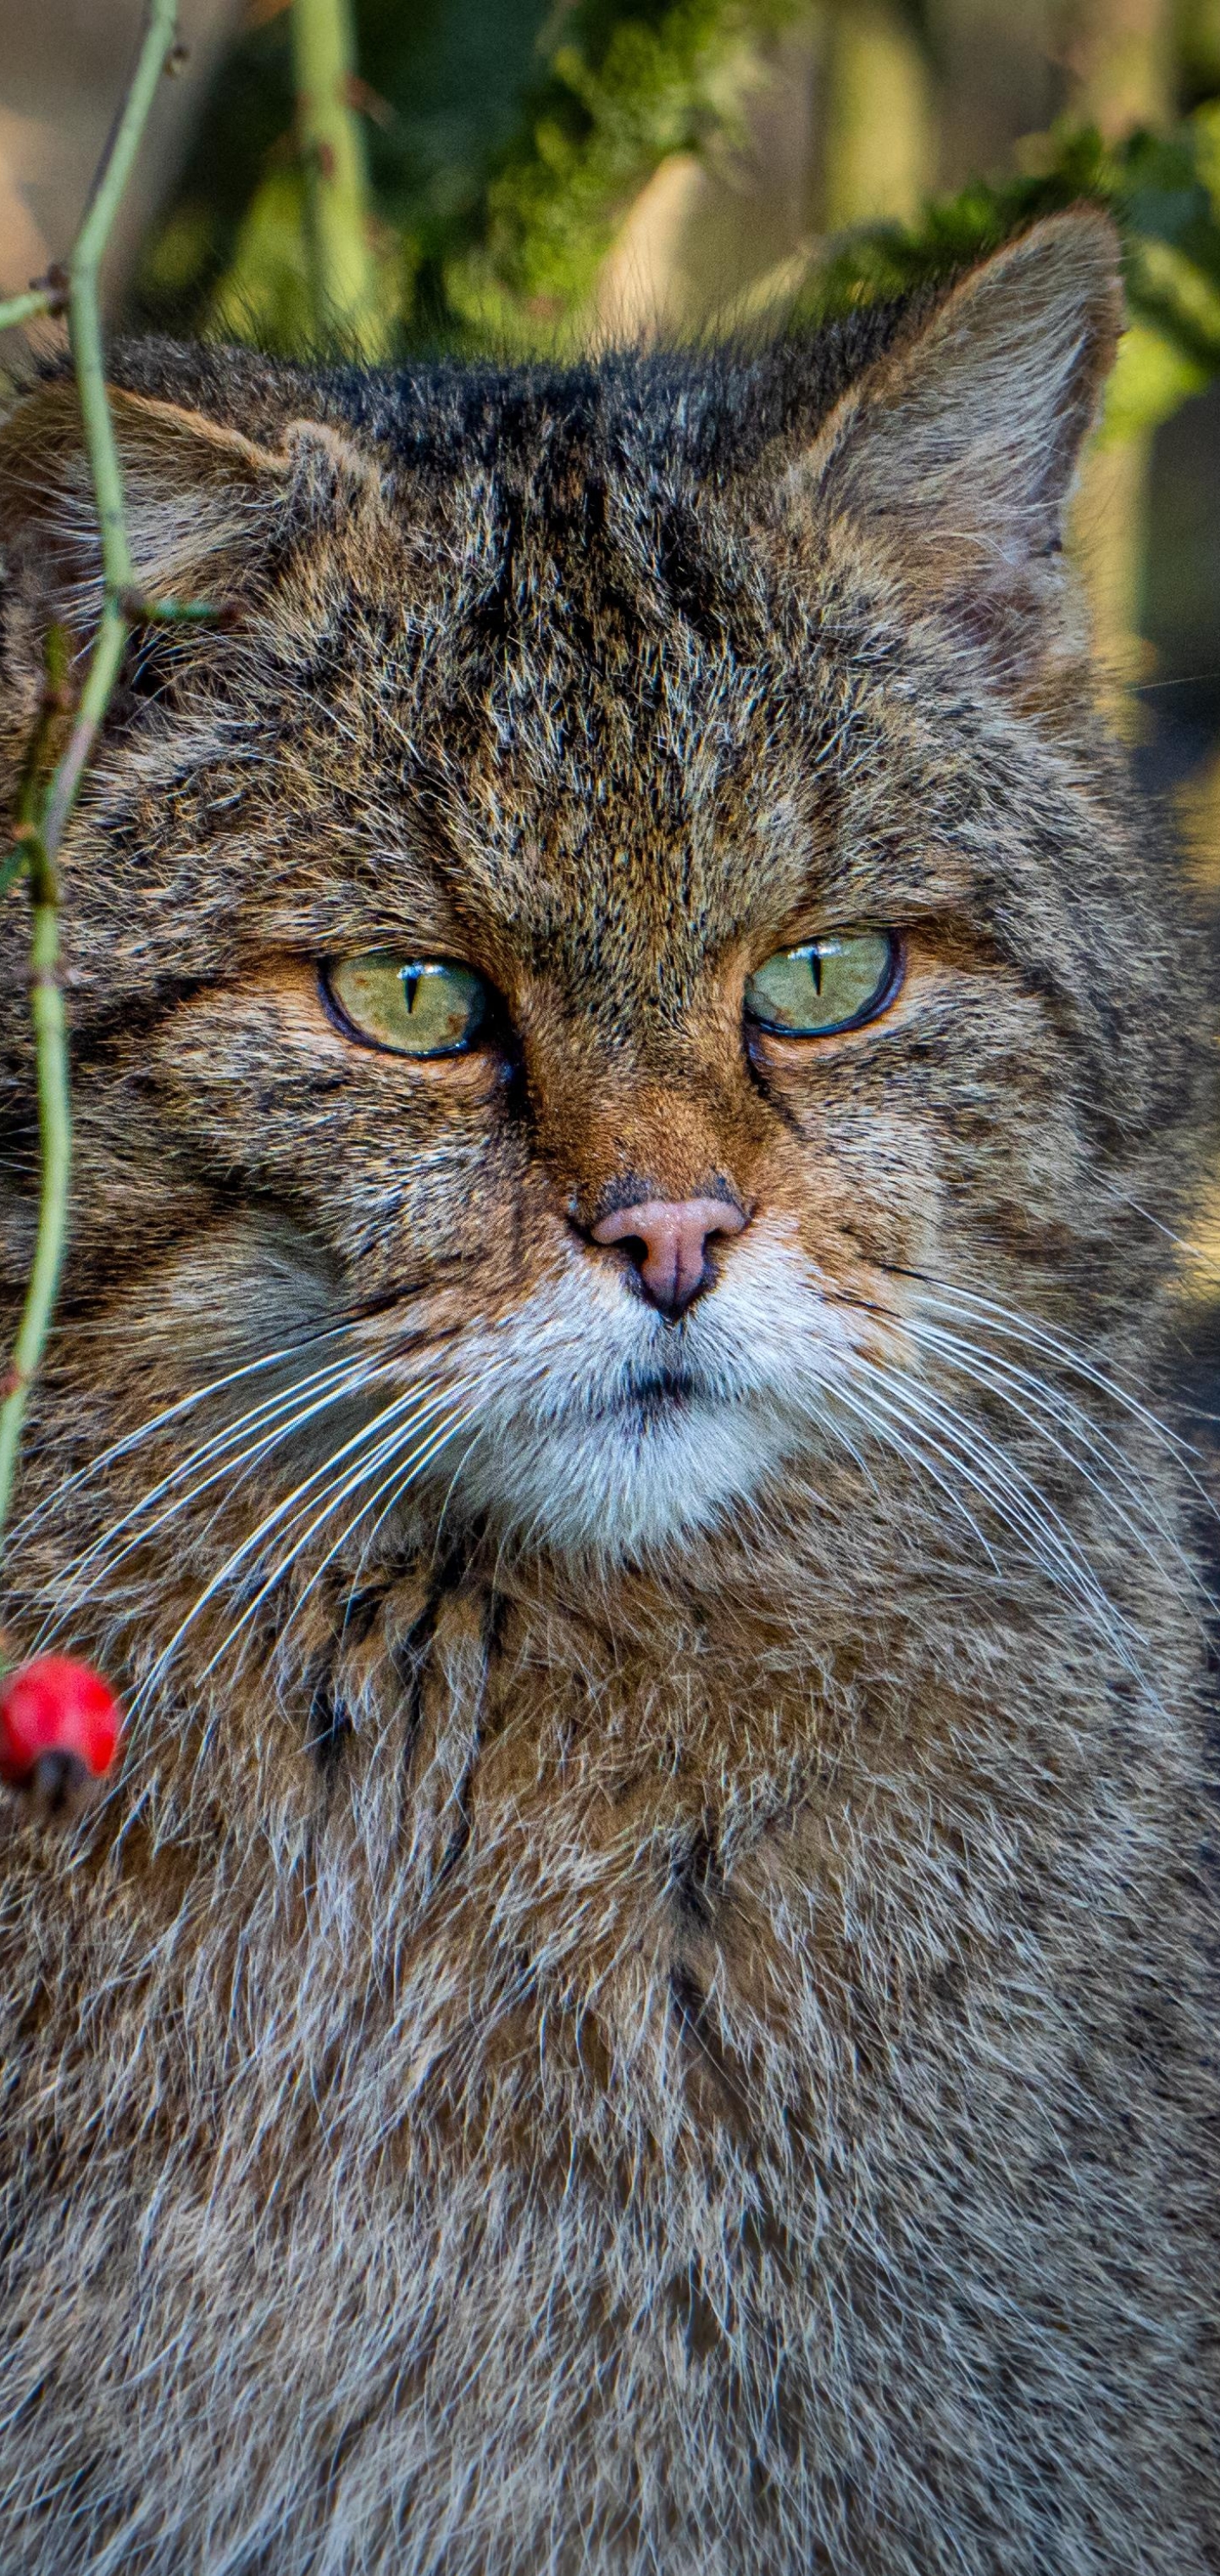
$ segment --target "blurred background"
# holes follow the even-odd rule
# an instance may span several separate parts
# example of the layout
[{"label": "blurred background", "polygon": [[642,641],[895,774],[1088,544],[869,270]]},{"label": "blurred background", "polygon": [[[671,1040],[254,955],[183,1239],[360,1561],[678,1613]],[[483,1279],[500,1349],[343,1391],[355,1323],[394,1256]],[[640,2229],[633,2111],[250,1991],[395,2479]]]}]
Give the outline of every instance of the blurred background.
[{"label": "blurred background", "polygon": [[[1124,234],[1132,324],[1080,492],[1073,537],[1089,587],[1113,707],[1149,795],[1172,799],[1200,881],[1220,922],[1220,0],[180,0],[186,61],[163,89],[108,267],[112,325],[251,340],[286,352],[328,346],[381,359],[438,347],[528,354],[799,322],[957,264],[1045,209],[1088,195],[1112,207]],[[0,295],[17,291],[70,248],[96,159],[130,68],[142,21],[141,0],[0,0]],[[1199,1225],[1198,1296],[1220,1277],[1220,1188]]]}]

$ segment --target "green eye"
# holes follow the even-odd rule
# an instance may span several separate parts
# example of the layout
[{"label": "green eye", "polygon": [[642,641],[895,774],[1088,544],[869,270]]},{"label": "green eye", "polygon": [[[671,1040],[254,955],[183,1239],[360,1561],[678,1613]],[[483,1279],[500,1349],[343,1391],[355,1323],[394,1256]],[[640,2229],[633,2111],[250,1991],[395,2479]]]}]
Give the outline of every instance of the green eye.
[{"label": "green eye", "polygon": [[387,952],[373,952],[334,964],[325,971],[324,982],[330,997],[353,1032],[371,1045],[406,1056],[426,1058],[464,1052],[487,1019],[490,997],[487,985],[473,969],[453,962],[401,957]]},{"label": "green eye", "polygon": [[799,1037],[811,1037],[850,1029],[878,1015],[898,987],[899,943],[893,932],[865,932],[833,934],[772,955],[748,980],[745,989],[745,1011],[754,1021],[771,1031]]}]

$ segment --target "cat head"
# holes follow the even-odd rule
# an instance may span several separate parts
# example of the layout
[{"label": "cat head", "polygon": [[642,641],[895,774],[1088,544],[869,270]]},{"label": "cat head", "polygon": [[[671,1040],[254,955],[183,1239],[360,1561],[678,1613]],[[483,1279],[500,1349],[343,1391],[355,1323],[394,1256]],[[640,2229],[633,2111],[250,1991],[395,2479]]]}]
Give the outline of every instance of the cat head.
[{"label": "cat head", "polygon": [[[1114,1201],[1186,1114],[1187,974],[1102,728],[1061,545],[1064,509],[1119,324],[1116,244],[1105,220],[1085,211],[1046,221],[934,298],[765,350],[546,369],[311,373],[233,352],[132,346],[117,361],[115,403],[140,583],[225,608],[220,629],[145,629],[71,834],[63,872],[79,1131],[75,1236],[43,1418],[61,1445],[107,1447],[219,1380],[241,1439],[203,1457],[242,1468],[241,1534],[267,1524],[245,1571],[290,1533],[341,1547],[472,1518],[518,1544],[604,1558],[663,1553],[799,1487],[867,1504],[870,1450],[935,1451],[941,1333],[992,1309],[1130,1318],[1146,1290]],[[92,510],[72,388],[59,381],[28,395],[3,433],[9,751],[17,759],[37,698],[37,638],[54,615],[86,643],[99,586]],[[19,918],[9,902],[10,1273],[16,1290],[29,1240],[29,1088]]]}]

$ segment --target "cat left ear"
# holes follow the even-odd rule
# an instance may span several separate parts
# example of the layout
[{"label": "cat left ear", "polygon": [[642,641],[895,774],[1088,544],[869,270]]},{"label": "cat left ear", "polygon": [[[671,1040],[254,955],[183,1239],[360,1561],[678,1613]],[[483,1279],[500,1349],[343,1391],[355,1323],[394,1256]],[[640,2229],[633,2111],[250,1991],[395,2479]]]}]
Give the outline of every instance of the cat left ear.
[{"label": "cat left ear", "polygon": [[1047,218],[976,268],[848,389],[805,454],[785,476],[785,499],[799,507],[816,501],[876,536],[907,573],[917,595],[947,611],[964,632],[1011,658],[1059,606],[1063,522],[1082,443],[1093,424],[1123,318],[1118,239],[1110,220],[1091,208]]}]

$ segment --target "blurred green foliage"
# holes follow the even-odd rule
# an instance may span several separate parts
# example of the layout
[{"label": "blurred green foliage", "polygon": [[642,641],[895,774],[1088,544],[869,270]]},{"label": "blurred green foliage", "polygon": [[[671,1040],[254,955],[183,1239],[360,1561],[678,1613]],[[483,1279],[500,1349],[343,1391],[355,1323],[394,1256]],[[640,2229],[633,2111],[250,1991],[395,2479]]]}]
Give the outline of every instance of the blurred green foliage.
[{"label": "blurred green foliage", "polygon": [[[601,261],[630,202],[668,154],[703,150],[737,130],[760,43],[810,7],[810,0],[494,0],[357,1],[362,113],[366,114],[381,288],[402,349],[439,344],[518,351],[561,346],[579,335]],[[966,263],[1045,212],[1085,198],[1110,208],[1123,231],[1133,321],[1113,383],[1107,425],[1116,434],[1163,419],[1220,368],[1220,98],[1220,0],[1195,0],[1182,25],[1183,92],[1202,101],[1169,135],[1137,133],[1111,148],[1092,130],[1060,126],[1025,149],[1023,171],[929,204],[915,225],[876,224],[812,247],[794,297],[790,261],[771,294],[764,278],[750,302],[757,321],[803,323],[862,299],[891,295]],[[306,255],[302,181],[294,143],[288,19],[283,7],[244,34],[225,65],[173,211],[148,255],[139,288],[140,318],[155,325],[250,337],[277,349],[299,349],[317,338]]]},{"label": "blurred green foliage", "polygon": [[1036,165],[1008,181],[974,183],[956,195],[927,205],[917,225],[875,225],[842,237],[813,262],[791,309],[793,321],[812,322],[858,301],[894,296],[968,264],[1043,215],[1086,200],[1109,209],[1123,234],[1130,326],[1124,338],[1107,400],[1106,432],[1113,436],[1156,425],[1220,370],[1220,100],[1203,103],[1167,137],[1140,131],[1109,148],[1095,129],[1062,127],[1037,140],[1027,156]]},{"label": "blurred green foliage", "polygon": [[[740,113],[743,62],[760,36],[797,13],[803,0],[588,0],[421,0],[408,14],[396,0],[358,0],[356,18],[383,289],[405,346],[454,341],[527,347],[549,342],[583,302],[624,207],[668,152],[700,147],[733,127]],[[172,212],[146,257],[136,295],[141,319],[154,326],[250,336],[275,349],[300,349],[313,335],[302,227],[303,190],[295,155],[287,18],[283,10],[242,38],[227,60]]]},{"label": "blurred green foliage", "polygon": [[605,0],[594,0],[562,18],[563,40],[551,51],[547,80],[527,102],[521,133],[488,178],[480,237],[449,263],[445,276],[450,300],[466,325],[504,340],[531,336],[529,325],[560,326],[586,301],[623,209],[668,154],[699,148],[737,129],[754,46],[795,13],[794,0],[680,0],[665,8],[616,10]]}]

